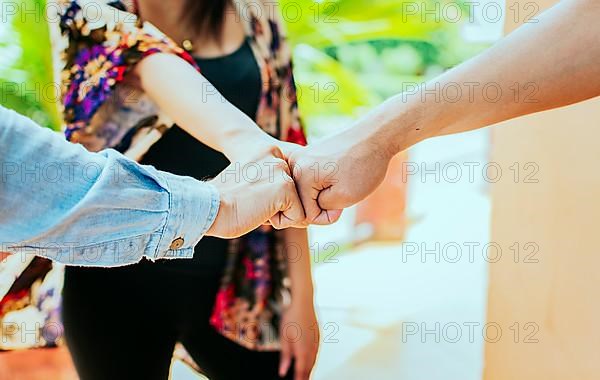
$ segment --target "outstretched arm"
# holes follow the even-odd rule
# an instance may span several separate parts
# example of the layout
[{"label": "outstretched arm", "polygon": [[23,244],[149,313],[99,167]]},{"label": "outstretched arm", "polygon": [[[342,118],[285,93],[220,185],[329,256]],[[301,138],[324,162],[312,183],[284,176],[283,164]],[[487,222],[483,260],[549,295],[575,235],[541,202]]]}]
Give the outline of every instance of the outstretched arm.
[{"label": "outstretched arm", "polygon": [[307,215],[308,220],[331,219],[340,212],[336,210],[347,207],[363,199],[381,183],[391,157],[418,142],[431,137],[476,129],[516,117],[571,104],[600,95],[600,3],[596,0],[564,0],[538,17],[538,22],[524,25],[486,51],[418,88],[392,97],[361,119],[350,129],[296,153],[290,161],[295,168],[294,174]]},{"label": "outstretched arm", "polygon": [[[380,111],[387,111],[397,107],[395,123],[379,128],[377,141],[384,141],[386,135],[392,138],[392,152],[402,151],[415,142],[430,137],[467,131],[480,128],[516,117],[572,104],[600,95],[600,2],[593,0],[564,0],[539,16],[537,23],[528,23],[517,29],[485,52],[460,65],[428,83],[424,88],[414,94],[395,96]],[[448,90],[446,96],[440,96],[438,101],[432,96],[424,93],[436,87]],[[457,84],[461,94],[456,103],[451,90]]]},{"label": "outstretched arm", "polygon": [[250,118],[226,100],[203,75],[182,59],[175,55],[162,53],[149,56],[139,62],[135,68],[135,72],[140,79],[140,84],[144,90],[159,106],[168,115],[183,129],[197,139],[214,149],[223,153],[232,161],[254,155],[255,151],[279,145],[279,141],[267,134]]}]

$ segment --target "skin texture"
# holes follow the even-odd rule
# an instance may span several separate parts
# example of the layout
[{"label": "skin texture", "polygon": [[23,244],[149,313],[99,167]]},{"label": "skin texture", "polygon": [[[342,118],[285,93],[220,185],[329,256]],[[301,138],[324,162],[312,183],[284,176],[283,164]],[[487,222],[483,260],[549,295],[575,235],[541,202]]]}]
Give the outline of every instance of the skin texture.
[{"label": "skin texture", "polygon": [[[309,222],[316,220],[324,222],[329,214],[337,215],[339,210],[352,205],[368,196],[383,180],[389,161],[394,155],[427,138],[473,130],[520,116],[572,104],[600,95],[600,3],[596,0],[564,0],[536,18],[538,22],[524,25],[481,54],[416,89],[394,96],[356,122],[350,129],[294,153],[289,159],[300,196]],[[335,168],[335,175],[323,175],[327,168]],[[320,175],[305,175],[315,168],[320,168]]]}]

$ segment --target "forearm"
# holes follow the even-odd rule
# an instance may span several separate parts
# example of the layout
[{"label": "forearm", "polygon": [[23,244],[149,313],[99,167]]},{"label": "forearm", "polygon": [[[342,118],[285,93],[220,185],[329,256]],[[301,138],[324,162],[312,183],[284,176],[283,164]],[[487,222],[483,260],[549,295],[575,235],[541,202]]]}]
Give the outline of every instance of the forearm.
[{"label": "forearm", "polygon": [[57,134],[34,124],[31,120],[0,107],[0,251],[38,254],[68,264],[95,266],[118,266],[137,262],[144,256],[153,259],[168,257],[192,257],[195,244],[211,226],[219,209],[219,194],[213,186],[188,177],[180,177],[138,164],[111,150],[100,153],[90,153],[79,145],[68,143]]},{"label": "forearm", "polygon": [[483,53],[432,80],[418,90],[394,96],[365,118],[377,126],[368,137],[379,145],[387,145],[394,154],[413,144],[429,137],[472,130],[520,116],[567,105],[600,95],[600,22],[600,3],[594,0],[565,0],[537,17],[539,22],[524,25]]},{"label": "forearm", "polygon": [[136,72],[140,79],[141,85],[146,93],[158,104],[160,108],[182,128],[203,143],[223,153],[231,160],[244,150],[244,146],[259,146],[263,144],[274,144],[275,140],[259,128],[254,121],[227,101],[210,83],[207,79],[200,74],[191,66],[180,58],[170,54],[154,54],[141,61],[136,67]]},{"label": "forearm", "polygon": [[291,284],[292,302],[313,305],[313,286],[311,270],[310,256],[307,233],[306,229],[289,228],[284,230],[285,238],[285,254],[288,265]]}]

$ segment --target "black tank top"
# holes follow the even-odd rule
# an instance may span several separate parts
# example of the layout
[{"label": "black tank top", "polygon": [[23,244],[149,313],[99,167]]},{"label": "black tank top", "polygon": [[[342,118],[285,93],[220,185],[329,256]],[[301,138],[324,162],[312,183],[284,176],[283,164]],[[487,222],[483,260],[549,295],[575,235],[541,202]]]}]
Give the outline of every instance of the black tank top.
[{"label": "black tank top", "polygon": [[[215,88],[225,99],[254,120],[259,105],[261,89],[261,74],[249,42],[246,40],[241,47],[231,54],[215,58],[195,58],[203,76],[215,87],[206,89],[206,93],[197,96],[215,97],[214,90]],[[173,126],[165,134],[145,155],[140,163],[152,165],[157,169],[202,180],[214,177],[227,167],[229,162],[225,156],[202,143],[177,126]],[[196,247],[193,260],[161,260],[150,265],[157,269],[184,271],[200,275],[219,276],[225,264],[227,241],[205,236]]]}]

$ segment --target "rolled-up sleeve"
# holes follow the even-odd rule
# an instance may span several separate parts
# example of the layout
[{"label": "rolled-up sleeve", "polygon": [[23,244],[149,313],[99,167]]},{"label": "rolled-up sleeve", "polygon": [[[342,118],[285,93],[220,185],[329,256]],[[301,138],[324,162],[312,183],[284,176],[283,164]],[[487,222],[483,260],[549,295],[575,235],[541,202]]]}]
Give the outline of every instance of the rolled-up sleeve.
[{"label": "rolled-up sleeve", "polygon": [[143,257],[151,259],[192,257],[194,247],[213,223],[219,208],[219,194],[212,184],[159,171],[152,167],[140,165],[113,150],[91,153],[81,146],[64,141],[60,135],[36,125],[26,118],[0,106],[0,250],[20,254],[36,254],[67,264],[89,266],[117,266],[135,263]]}]

